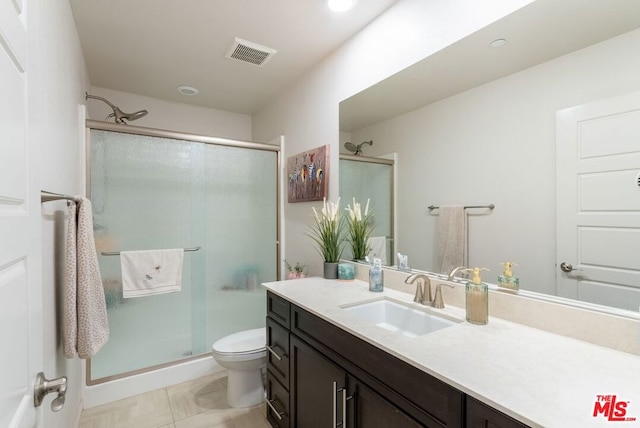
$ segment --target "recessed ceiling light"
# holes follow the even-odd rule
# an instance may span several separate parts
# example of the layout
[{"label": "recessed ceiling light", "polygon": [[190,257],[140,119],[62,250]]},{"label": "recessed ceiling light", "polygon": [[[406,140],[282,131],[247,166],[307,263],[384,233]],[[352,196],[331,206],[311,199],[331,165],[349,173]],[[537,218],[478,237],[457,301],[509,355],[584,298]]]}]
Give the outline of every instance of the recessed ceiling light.
[{"label": "recessed ceiling light", "polygon": [[499,38],[501,39],[497,39],[491,42],[490,45],[493,48],[498,48],[503,46],[507,43],[506,39],[505,39]]},{"label": "recessed ceiling light", "polygon": [[333,11],[337,12],[341,12],[346,11],[354,7],[357,2],[357,0],[327,0],[328,7]]},{"label": "recessed ceiling light", "polygon": [[193,87],[184,85],[182,85],[177,87],[178,92],[182,94],[182,95],[191,96],[195,95],[199,93],[199,90]]}]

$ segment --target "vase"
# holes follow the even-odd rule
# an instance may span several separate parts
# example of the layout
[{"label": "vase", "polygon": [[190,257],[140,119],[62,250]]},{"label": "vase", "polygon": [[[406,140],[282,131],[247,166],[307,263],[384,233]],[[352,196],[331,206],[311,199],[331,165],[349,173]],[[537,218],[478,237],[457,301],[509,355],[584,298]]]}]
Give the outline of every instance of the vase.
[{"label": "vase", "polygon": [[337,279],[338,277],[338,263],[336,262],[324,262],[324,278],[327,279]]},{"label": "vase", "polygon": [[287,278],[288,279],[297,279],[306,278],[306,274],[307,273],[303,272],[292,271],[288,273]]}]

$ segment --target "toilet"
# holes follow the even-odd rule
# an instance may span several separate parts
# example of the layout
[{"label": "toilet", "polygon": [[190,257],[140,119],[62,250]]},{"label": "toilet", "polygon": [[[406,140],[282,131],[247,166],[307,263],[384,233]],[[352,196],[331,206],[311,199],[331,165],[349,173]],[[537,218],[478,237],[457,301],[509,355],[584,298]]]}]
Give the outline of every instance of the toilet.
[{"label": "toilet", "polygon": [[232,334],[216,341],[212,346],[212,355],[216,362],[228,370],[227,395],[227,404],[232,408],[250,407],[261,403],[264,399],[264,388],[262,376],[262,370],[266,365],[267,361],[266,350],[266,328],[261,328],[247,330]]}]

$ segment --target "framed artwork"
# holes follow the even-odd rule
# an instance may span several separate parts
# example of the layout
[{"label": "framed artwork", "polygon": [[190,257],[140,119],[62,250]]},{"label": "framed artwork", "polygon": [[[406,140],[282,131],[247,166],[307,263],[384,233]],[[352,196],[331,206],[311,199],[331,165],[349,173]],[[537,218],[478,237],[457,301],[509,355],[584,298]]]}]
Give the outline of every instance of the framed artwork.
[{"label": "framed artwork", "polygon": [[329,158],[330,145],[324,145],[298,154],[287,159],[288,195],[288,203],[322,200],[328,196]]}]

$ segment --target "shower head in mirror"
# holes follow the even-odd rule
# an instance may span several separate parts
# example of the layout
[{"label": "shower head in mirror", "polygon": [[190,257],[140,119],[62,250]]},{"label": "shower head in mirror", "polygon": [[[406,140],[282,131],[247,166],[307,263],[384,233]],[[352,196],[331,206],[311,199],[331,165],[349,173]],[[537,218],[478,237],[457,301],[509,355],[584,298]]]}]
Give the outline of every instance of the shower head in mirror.
[{"label": "shower head in mirror", "polygon": [[350,151],[354,153],[352,154],[358,156],[363,154],[362,147],[362,146],[366,144],[371,146],[373,145],[373,141],[371,140],[369,141],[365,141],[357,145],[354,144],[350,142],[346,142],[344,145],[345,148]]}]

